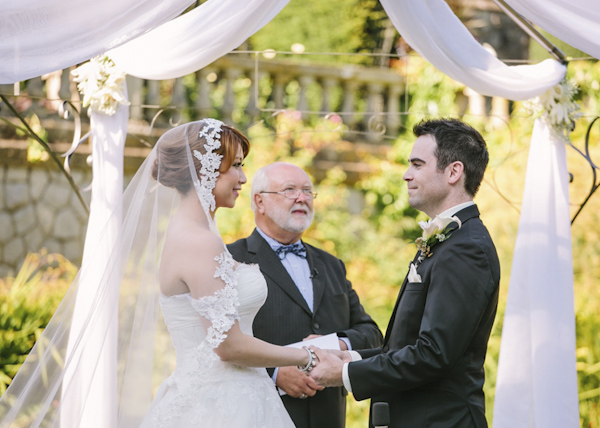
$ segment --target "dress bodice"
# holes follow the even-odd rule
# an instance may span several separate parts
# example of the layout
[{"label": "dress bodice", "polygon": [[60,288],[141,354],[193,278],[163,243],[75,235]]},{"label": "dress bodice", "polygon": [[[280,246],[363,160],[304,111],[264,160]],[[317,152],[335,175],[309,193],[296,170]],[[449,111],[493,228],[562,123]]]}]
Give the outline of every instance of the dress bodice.
[{"label": "dress bodice", "polygon": [[[193,306],[194,300],[189,293],[185,293],[168,297],[163,295],[160,299],[161,310],[179,360],[182,354],[197,348],[206,337],[208,321],[201,317]],[[265,279],[259,269],[258,265],[238,264],[234,271],[238,301],[237,311],[239,318],[240,329],[247,335],[252,335],[252,325],[254,318],[266,299],[267,295],[267,288]]]},{"label": "dress bodice", "polygon": [[160,296],[160,304],[164,318],[174,346],[177,360],[175,371],[162,383],[142,424],[142,428],[214,427],[219,428],[239,427],[252,428],[292,428],[293,424],[280,399],[270,378],[264,368],[254,367],[245,367],[221,361],[214,351],[226,336],[234,322],[238,321],[243,334],[252,335],[252,325],[254,318],[266,299],[268,286],[257,265],[238,264],[234,267],[230,258],[226,254],[220,263],[227,269],[218,270],[216,275],[224,278],[226,285],[212,296],[194,299],[189,293],[171,296]]}]

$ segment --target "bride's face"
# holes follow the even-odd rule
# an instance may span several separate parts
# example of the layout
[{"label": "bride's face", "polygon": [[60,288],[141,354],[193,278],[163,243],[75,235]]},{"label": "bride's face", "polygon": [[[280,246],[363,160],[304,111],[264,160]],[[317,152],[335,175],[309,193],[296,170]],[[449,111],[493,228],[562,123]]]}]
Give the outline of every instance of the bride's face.
[{"label": "bride's face", "polygon": [[242,168],[243,159],[243,153],[242,148],[238,146],[237,154],[230,168],[226,171],[220,173],[215,185],[213,192],[215,199],[216,208],[223,207],[232,208],[235,204],[242,186],[247,180]]}]

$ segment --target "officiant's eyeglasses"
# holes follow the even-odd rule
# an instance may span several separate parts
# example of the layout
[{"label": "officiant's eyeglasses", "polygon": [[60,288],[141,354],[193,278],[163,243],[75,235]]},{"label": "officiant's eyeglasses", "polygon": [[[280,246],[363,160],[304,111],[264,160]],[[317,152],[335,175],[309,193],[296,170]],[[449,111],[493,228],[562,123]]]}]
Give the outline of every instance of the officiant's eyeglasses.
[{"label": "officiant's eyeglasses", "polygon": [[284,196],[289,199],[297,199],[301,193],[309,199],[315,199],[317,196],[319,194],[309,189],[294,189],[290,188],[282,191],[275,192],[263,191],[259,192],[262,194],[279,194]]}]

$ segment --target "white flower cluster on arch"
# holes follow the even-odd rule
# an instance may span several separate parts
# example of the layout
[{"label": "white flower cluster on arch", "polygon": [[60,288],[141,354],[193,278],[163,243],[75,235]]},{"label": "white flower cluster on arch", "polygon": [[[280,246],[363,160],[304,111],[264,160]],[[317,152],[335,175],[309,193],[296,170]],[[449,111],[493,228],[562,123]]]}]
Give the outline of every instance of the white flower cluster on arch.
[{"label": "white flower cluster on arch", "polygon": [[[531,419],[539,426],[578,427],[577,381],[575,368],[572,270],[567,169],[564,144],[551,133],[544,121],[536,120],[533,133],[522,208],[505,319],[496,394],[494,427],[526,426]],[[74,2],[70,0],[7,0],[0,13],[0,84],[13,83],[81,63],[106,52],[125,73],[148,79],[177,78],[199,69],[235,48],[274,17],[290,0],[209,0],[191,12],[179,16],[193,0],[111,0]],[[484,95],[520,100],[541,96],[564,78],[566,67],[552,59],[533,65],[507,66],[487,52],[467,31],[443,0],[381,0],[383,7],[400,33],[413,48],[441,71]],[[600,59],[600,2],[583,0],[504,0],[513,8],[535,24],[573,46]],[[86,246],[95,244],[93,236],[119,206],[111,206],[115,193],[121,192],[122,175],[118,176],[129,110],[121,105],[114,116],[92,115],[94,141],[110,142],[111,153],[98,153],[109,172],[95,171],[103,165],[94,164],[95,182],[114,183],[109,199],[96,193],[107,191],[106,186],[93,186],[93,194],[109,201],[109,205],[92,209],[105,214],[91,215]]]}]

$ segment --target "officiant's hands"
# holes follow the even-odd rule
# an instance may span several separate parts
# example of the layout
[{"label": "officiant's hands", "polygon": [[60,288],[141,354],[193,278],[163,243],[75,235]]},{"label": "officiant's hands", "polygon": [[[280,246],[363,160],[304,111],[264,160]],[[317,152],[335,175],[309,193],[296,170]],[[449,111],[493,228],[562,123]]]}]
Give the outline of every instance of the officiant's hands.
[{"label": "officiant's hands", "polygon": [[324,387],[318,385],[313,379],[297,369],[296,367],[280,367],[277,372],[276,385],[284,391],[290,396],[296,398],[305,398],[314,396],[316,392],[324,389]]},{"label": "officiant's hands", "polygon": [[351,362],[352,359],[349,353],[345,351],[323,350],[313,346],[309,347],[314,351],[318,359],[318,364],[309,373],[311,378],[321,387],[328,387],[343,386],[342,373],[343,366],[345,362]]}]

